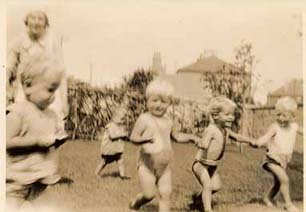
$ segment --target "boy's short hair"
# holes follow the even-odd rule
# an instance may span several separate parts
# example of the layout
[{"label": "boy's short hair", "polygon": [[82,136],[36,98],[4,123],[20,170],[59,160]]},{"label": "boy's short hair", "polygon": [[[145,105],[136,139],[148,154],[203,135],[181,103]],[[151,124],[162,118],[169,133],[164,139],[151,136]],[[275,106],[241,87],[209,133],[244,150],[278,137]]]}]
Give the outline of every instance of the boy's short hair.
[{"label": "boy's short hair", "polygon": [[145,94],[147,99],[153,94],[161,95],[170,97],[171,98],[173,97],[174,93],[174,89],[172,85],[172,84],[165,80],[160,78],[157,78],[149,83],[146,89],[146,93]]},{"label": "boy's short hair", "polygon": [[224,96],[220,96],[212,98],[210,102],[209,101],[208,110],[209,115],[214,115],[218,114],[226,107],[230,107],[235,109],[237,107],[236,103],[231,100],[228,98]]},{"label": "boy's short hair", "polygon": [[278,110],[283,110],[291,112],[295,112],[296,111],[298,106],[297,105],[296,101],[292,98],[288,96],[284,97],[283,97],[279,99],[278,99],[275,105],[275,109]]},{"label": "boy's short hair", "polygon": [[64,72],[64,68],[62,64],[57,61],[56,59],[42,56],[40,55],[32,55],[21,63],[19,67],[19,71],[21,72],[21,76],[20,80],[23,85],[26,81],[31,81],[35,78],[44,76],[46,74],[51,74],[49,75],[56,74],[60,74],[62,78],[62,76]]}]

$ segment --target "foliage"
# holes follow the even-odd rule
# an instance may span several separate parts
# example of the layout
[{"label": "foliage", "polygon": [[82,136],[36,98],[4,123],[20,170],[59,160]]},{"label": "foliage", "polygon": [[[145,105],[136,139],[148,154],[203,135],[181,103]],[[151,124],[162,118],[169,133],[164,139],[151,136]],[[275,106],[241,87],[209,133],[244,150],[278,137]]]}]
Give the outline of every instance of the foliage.
[{"label": "foliage", "polygon": [[[146,111],[146,104],[145,91],[147,86],[156,75],[152,72],[140,69],[131,74],[126,76],[121,84],[115,87],[94,87],[87,83],[75,79],[71,77],[68,80],[68,99],[70,110],[66,126],[67,131],[71,133],[72,139],[82,138],[92,140],[96,138],[98,134],[110,120],[114,111],[117,106],[123,107],[127,112],[124,119],[126,128],[130,132],[140,114]],[[173,120],[177,130],[183,132],[201,134],[208,123],[205,107],[193,102],[189,102],[176,99],[173,107],[169,109],[169,113]]]}]

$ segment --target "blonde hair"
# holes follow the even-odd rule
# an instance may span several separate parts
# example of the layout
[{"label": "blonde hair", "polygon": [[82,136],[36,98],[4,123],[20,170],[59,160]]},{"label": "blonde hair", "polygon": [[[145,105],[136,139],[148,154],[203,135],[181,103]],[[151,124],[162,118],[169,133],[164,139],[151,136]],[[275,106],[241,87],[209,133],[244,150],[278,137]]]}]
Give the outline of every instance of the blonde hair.
[{"label": "blonde hair", "polygon": [[278,100],[275,105],[275,109],[278,110],[285,111],[283,110],[288,111],[294,113],[297,109],[297,105],[296,101],[292,98],[288,96],[284,97],[283,97],[279,99]]},{"label": "blonde hair", "polygon": [[145,94],[147,99],[152,95],[154,94],[159,95],[166,96],[172,98],[174,94],[174,89],[172,85],[167,81],[163,79],[157,78],[149,83],[146,89],[146,94]]},{"label": "blonde hair", "polygon": [[21,83],[23,84],[28,81],[32,81],[36,78],[41,77],[46,75],[51,76],[60,75],[60,80],[62,77],[64,72],[64,68],[61,63],[60,63],[56,60],[53,58],[46,57],[39,55],[32,55],[21,63],[19,67],[19,71],[21,72]]},{"label": "blonde hair", "polygon": [[211,100],[208,106],[208,112],[210,116],[219,114],[224,108],[229,107],[233,108],[234,110],[237,106],[236,103],[224,96],[219,96],[212,99]]}]

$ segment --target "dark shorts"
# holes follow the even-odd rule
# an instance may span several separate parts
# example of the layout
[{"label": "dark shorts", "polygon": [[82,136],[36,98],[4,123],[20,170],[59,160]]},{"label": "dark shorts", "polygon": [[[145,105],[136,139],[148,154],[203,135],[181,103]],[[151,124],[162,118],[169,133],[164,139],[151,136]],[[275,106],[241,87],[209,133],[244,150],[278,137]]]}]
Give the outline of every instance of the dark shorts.
[{"label": "dark shorts", "polygon": [[199,163],[200,164],[205,167],[206,167],[207,170],[210,177],[212,177],[214,174],[217,168],[217,166],[208,165],[196,160],[196,161],[193,162],[192,167],[192,171],[195,172],[194,169],[195,164]]},{"label": "dark shorts", "polygon": [[120,160],[122,157],[122,153],[117,153],[113,155],[102,155],[100,156],[104,159],[105,163],[110,163]]},{"label": "dark shorts", "polygon": [[285,169],[287,168],[287,165],[290,160],[288,157],[289,156],[283,155],[267,154],[266,154],[262,164],[262,168],[265,170],[270,172],[268,165],[270,163],[277,165]]}]

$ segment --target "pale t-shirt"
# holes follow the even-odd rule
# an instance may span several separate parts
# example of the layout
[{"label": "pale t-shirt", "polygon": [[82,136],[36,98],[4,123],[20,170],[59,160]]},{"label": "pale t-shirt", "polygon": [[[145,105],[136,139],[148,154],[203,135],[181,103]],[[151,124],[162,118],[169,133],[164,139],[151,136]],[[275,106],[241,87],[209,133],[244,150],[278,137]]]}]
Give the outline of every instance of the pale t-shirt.
[{"label": "pale t-shirt", "polygon": [[[57,176],[58,168],[58,162],[55,154],[56,150],[52,149],[50,151],[44,152],[35,152],[27,154],[15,155],[7,155],[6,178],[20,184],[25,185],[30,184],[39,180],[43,183],[50,184],[54,183],[60,178]],[[28,136],[40,138],[55,138],[56,132],[58,130],[57,121],[57,117],[55,113],[51,110],[47,109],[43,111],[39,110],[34,104],[30,102],[25,101],[10,105],[7,110],[9,113],[13,113],[18,114],[22,121],[22,126],[18,136]]]}]

